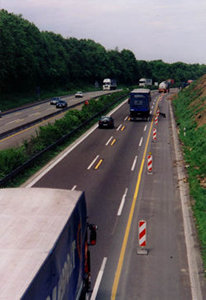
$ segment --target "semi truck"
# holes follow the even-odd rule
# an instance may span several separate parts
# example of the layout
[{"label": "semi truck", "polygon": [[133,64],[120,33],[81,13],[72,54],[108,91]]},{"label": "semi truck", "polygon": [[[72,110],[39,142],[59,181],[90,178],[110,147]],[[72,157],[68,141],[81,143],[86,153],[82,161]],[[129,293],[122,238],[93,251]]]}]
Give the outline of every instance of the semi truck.
[{"label": "semi truck", "polygon": [[139,86],[144,87],[148,86],[152,86],[152,79],[145,78],[141,78],[140,80],[139,78]]},{"label": "semi truck", "polygon": [[129,100],[128,100],[130,107],[130,119],[131,121],[138,118],[147,119],[149,118],[150,114],[150,107],[151,97],[151,93],[150,89],[145,89],[141,88],[143,89],[135,89],[130,92]]},{"label": "semi truck", "polygon": [[159,88],[158,89],[159,93],[163,93],[161,92],[165,93],[169,92],[170,85],[168,81],[164,81],[159,84]]},{"label": "semi truck", "polygon": [[117,83],[115,79],[105,78],[103,81],[103,90],[115,90],[117,87]]},{"label": "semi truck", "polygon": [[87,223],[87,212],[84,192],[46,188],[7,188],[0,190],[0,218],[1,222],[0,231],[0,253],[1,257],[0,272],[1,283],[0,288],[0,299],[15,300],[15,299],[30,300],[53,300],[76,299],[85,299],[89,294],[91,280],[90,267],[90,253],[89,248],[96,243],[96,225]]}]

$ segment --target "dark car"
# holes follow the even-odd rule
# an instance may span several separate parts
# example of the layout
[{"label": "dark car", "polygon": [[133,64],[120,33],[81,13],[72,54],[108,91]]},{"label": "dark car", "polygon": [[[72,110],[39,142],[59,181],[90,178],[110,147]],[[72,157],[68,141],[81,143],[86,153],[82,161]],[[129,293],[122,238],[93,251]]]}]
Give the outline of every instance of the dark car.
[{"label": "dark car", "polygon": [[56,105],[57,103],[58,102],[62,99],[59,97],[53,97],[52,99],[51,97],[50,104],[52,105]]},{"label": "dark car", "polygon": [[99,128],[114,128],[114,119],[110,116],[102,116],[99,121]]},{"label": "dark car", "polygon": [[56,104],[56,108],[66,108],[68,104],[67,103],[66,101],[62,100],[58,101]]}]

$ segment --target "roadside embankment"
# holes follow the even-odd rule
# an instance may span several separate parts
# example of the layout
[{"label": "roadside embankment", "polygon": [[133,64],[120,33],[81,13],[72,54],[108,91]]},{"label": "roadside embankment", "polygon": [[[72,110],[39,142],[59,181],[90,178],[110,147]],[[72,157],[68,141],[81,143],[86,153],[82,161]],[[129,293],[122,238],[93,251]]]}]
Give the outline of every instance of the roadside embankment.
[{"label": "roadside embankment", "polygon": [[188,181],[191,205],[195,219],[195,222],[198,234],[200,248],[204,266],[204,271],[206,274],[206,74],[187,88],[186,88],[179,92],[179,94],[173,97],[172,100],[176,121],[178,128],[178,132],[184,158],[184,162],[187,176],[183,180]]}]

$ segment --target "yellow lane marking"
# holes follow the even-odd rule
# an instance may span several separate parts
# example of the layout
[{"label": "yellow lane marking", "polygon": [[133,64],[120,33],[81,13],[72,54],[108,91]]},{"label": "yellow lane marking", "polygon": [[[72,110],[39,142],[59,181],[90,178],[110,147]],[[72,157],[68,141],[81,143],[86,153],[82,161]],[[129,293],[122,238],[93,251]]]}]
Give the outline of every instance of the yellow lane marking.
[{"label": "yellow lane marking", "polygon": [[[143,156],[140,168],[138,175],[137,181],[133,198],[131,207],[127,224],[123,241],[122,245],[119,259],[118,264],[116,271],[112,289],[111,299],[114,300],[116,297],[117,290],[119,283],[121,273],[123,265],[124,258],[130,230],[133,217],[137,199],[138,194],[142,175],[146,155],[148,147],[152,129],[154,120],[152,120],[149,131],[147,139]],[[156,104],[156,109],[157,109],[159,98]]]},{"label": "yellow lane marking", "polygon": [[103,161],[103,159],[100,159],[96,166],[95,165],[95,170],[97,170],[99,168]]},{"label": "yellow lane marking", "polygon": [[121,130],[122,132],[125,128],[125,126],[122,126]]},{"label": "yellow lane marking", "polygon": [[113,146],[116,141],[116,139],[113,139],[112,143],[111,141],[111,146]]}]

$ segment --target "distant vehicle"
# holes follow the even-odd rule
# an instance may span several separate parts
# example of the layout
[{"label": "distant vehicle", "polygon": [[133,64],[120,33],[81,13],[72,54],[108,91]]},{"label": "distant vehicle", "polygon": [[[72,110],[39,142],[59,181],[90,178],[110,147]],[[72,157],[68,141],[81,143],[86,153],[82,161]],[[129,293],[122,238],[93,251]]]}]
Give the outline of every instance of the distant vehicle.
[{"label": "distant vehicle", "polygon": [[145,78],[141,78],[139,81],[139,86],[144,87],[148,86],[152,86],[152,79]]},{"label": "distant vehicle", "polygon": [[169,82],[165,81],[164,81],[160,83],[159,86],[159,87],[158,89],[160,94],[162,92],[165,93],[169,92],[170,87]]},{"label": "distant vehicle", "polygon": [[66,108],[68,106],[67,102],[63,100],[59,100],[56,104],[56,108]]},{"label": "distant vehicle", "polygon": [[115,79],[105,78],[103,81],[103,90],[115,90],[117,87],[117,83]]},{"label": "distant vehicle", "polygon": [[52,99],[51,97],[50,104],[52,105],[56,105],[59,100],[60,102],[61,98],[59,97],[53,97]]},{"label": "distant vehicle", "polygon": [[83,93],[80,91],[79,91],[75,94],[75,98],[82,98],[83,97]]},{"label": "distant vehicle", "polygon": [[132,91],[131,92],[129,97],[130,113],[130,119],[131,121],[137,118],[148,119],[150,115],[150,107],[151,97],[151,93],[150,89],[145,89],[141,88],[143,89],[135,89]]},{"label": "distant vehicle", "polygon": [[0,244],[1,257],[0,272],[3,283],[0,287],[0,299],[19,299],[24,300],[47,299],[88,299],[91,291],[90,245],[96,245],[96,234],[97,226],[88,222],[85,196],[84,192],[49,188],[35,188],[13,188],[1,189],[0,198],[0,204],[1,229]]},{"label": "distant vehicle", "polygon": [[99,120],[99,128],[114,128],[114,119],[110,116],[102,116]]}]

